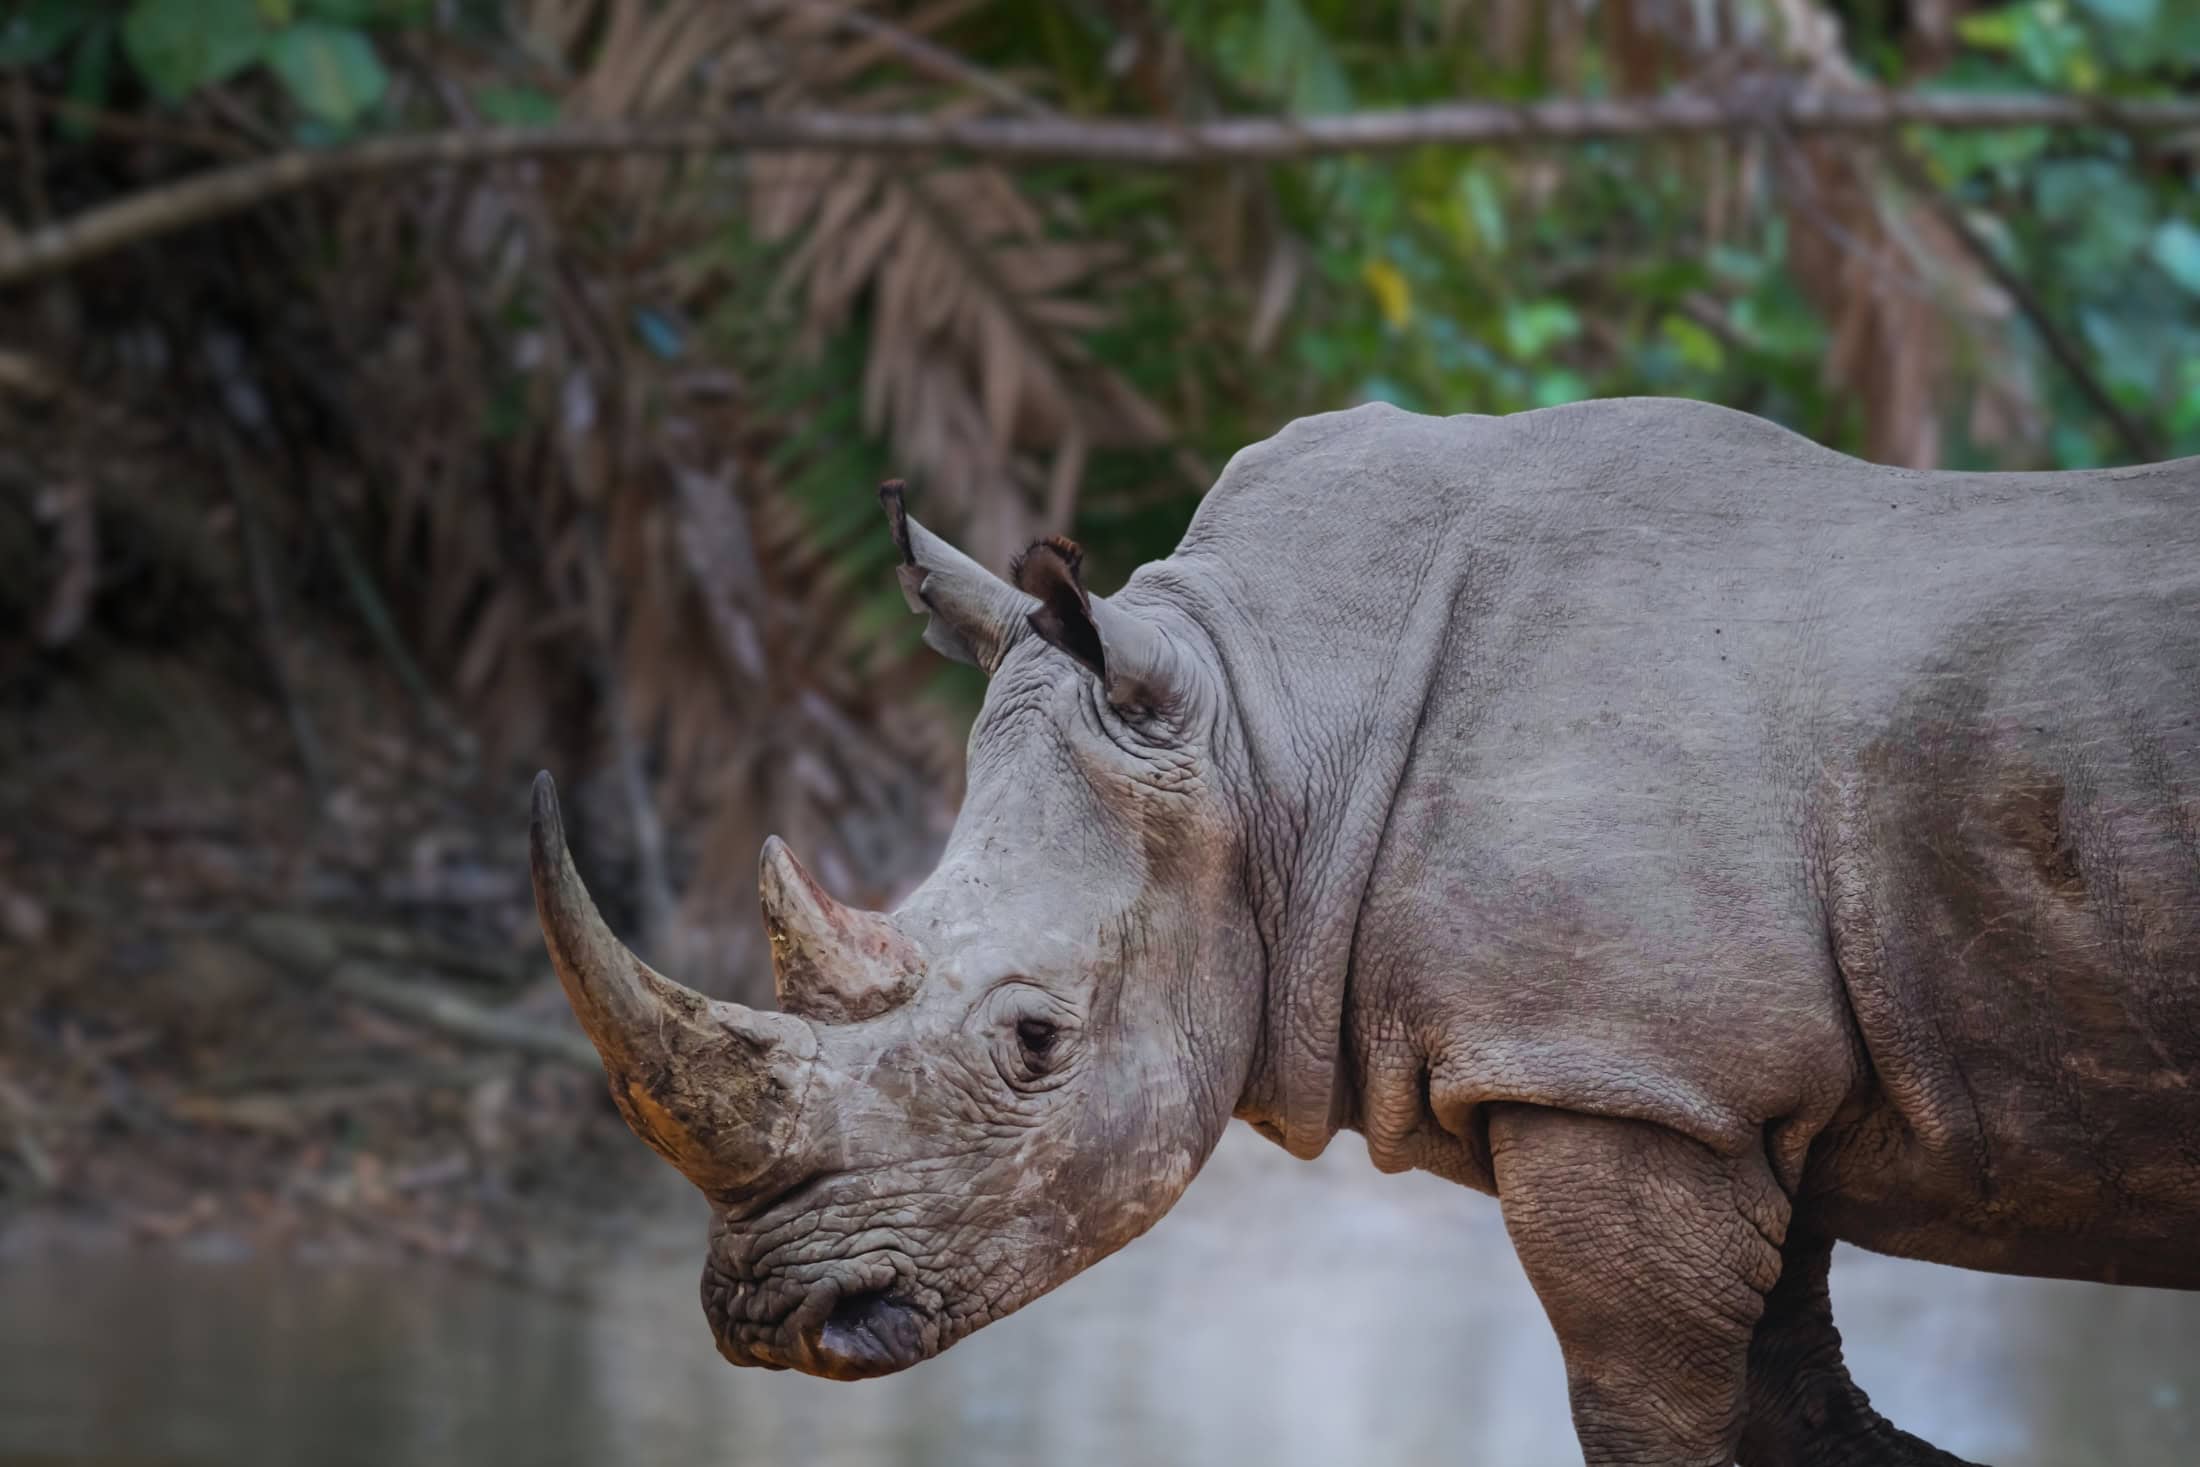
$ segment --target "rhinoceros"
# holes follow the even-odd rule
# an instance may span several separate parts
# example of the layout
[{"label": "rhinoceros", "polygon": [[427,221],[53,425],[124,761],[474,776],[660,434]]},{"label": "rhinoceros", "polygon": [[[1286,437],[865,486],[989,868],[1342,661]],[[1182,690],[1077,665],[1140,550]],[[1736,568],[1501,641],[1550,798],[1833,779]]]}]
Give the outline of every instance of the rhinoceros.
[{"label": "rhinoceros", "polygon": [[1378,404],[1301,420],[1233,457],[1175,550],[1107,597],[1088,592],[1073,543],[1037,542],[999,579],[909,518],[898,484],[881,490],[905,592],[933,647],[990,675],[968,746],[967,797],[936,869],[889,915],[838,904],[775,838],[762,849],[761,884],[780,1012],[708,999],[652,971],[607,931],[573,869],[547,775],[536,783],[532,872],[550,955],[629,1124],[712,1203],[702,1304],[726,1360],[850,1380],[908,1368],[1017,1309],[1143,1233],[1173,1205],[1234,1116],[1304,1158],[1350,1128],[1383,1171],[1421,1168],[1492,1195],[1562,1347],[1578,1439],[1588,1464],[1953,1463],[1878,1415],[1845,1370],[1826,1285],[1834,1242],[1975,1269],[2170,1288],[2200,1288],[2200,461],[2086,473],[1920,473],[1870,465],[1725,408],[1644,398],[1496,416],[1421,417]]}]

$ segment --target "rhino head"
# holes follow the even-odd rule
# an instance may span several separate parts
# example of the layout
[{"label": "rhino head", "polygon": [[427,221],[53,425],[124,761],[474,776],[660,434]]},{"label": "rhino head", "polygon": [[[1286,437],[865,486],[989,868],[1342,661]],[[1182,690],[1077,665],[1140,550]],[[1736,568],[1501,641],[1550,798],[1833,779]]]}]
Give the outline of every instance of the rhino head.
[{"label": "rhino head", "polygon": [[1127,592],[1114,605],[1082,587],[1077,548],[1063,540],[1035,544],[1002,581],[922,529],[892,483],[882,490],[911,608],[929,614],[928,644],[987,671],[991,681],[968,745],[968,794],[937,869],[890,915],[848,908],[828,895],[775,836],[762,849],[761,887],[780,1012],[710,1000],[652,971],[607,931],[572,867],[548,776],[537,778],[532,855],[538,914],[567,997],[602,1058],[616,1103],[633,1130],[707,1195],[714,1209],[702,1298],[720,1352],[730,1361],[853,1380],[914,1365],[1037,1297],[1145,1231],[1172,1205],[1211,1151],[1248,1080],[1260,1015],[1260,945],[1248,901],[1245,825],[1231,796],[1234,733],[1214,648],[1178,597]]}]

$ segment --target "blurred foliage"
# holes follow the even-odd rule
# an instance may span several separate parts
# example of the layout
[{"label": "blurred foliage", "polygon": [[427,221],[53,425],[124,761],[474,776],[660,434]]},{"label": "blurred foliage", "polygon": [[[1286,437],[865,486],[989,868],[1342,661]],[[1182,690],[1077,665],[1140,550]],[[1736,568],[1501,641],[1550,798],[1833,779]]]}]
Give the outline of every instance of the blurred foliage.
[{"label": "blurred foliage", "polygon": [[104,106],[123,82],[112,62],[118,50],[135,77],[158,103],[175,104],[258,66],[279,80],[301,117],[327,126],[298,128],[301,140],[325,140],[358,121],[383,97],[388,80],[372,31],[431,23],[429,0],[131,0],[126,4],[101,4],[94,0],[23,0],[0,32],[0,65],[66,64],[71,99],[87,106]]},{"label": "blurred foliage", "polygon": [[[1705,398],[1761,413],[1849,451],[1871,451],[1855,392],[1826,366],[1855,299],[1828,299],[1798,275],[1798,232],[1845,251],[1869,228],[1792,161],[1726,145],[1612,142],[1537,157],[1514,150],[1431,150],[1411,158],[1278,171],[1284,215],[1312,252],[1310,296],[1278,354],[1298,404],[1380,396],[1421,411],[1507,412],[1586,397],[1647,393]],[[2200,333],[2192,153],[2149,155],[2122,136],[2032,131],[1917,135],[1905,140],[2059,321],[2077,328],[2117,400],[2157,431],[2158,450],[2195,453],[2193,371]],[[1752,43],[1562,22],[1563,6],[1374,5],[1269,0],[1255,8],[1177,7],[1188,42],[1244,104],[1315,110],[1489,96],[1627,93],[1633,64],[1685,81],[1742,51],[1781,57],[1780,6],[1738,7],[1724,36],[1746,35],[1753,10],[1766,33]],[[1860,0],[1840,8],[1847,59],[1882,85],[2159,96],[2200,83],[2200,8],[2146,0],[2040,1],[1954,12],[1954,46],[1919,32],[1916,20],[1936,7]],[[1906,313],[1921,336],[1952,315],[1971,338],[1931,385],[1954,436],[1936,461],[1954,465],[2091,465],[2127,456],[2002,301],[1979,313],[1944,299],[1960,288],[1931,275],[1973,273],[1923,247],[1871,262],[1874,274],[1920,276]],[[1984,386],[2039,393],[2021,423],[1967,421],[1950,410]],[[1878,208],[1904,204],[1886,184]]]},{"label": "blurred foliage", "polygon": [[[591,160],[360,184],[280,205],[83,273],[42,348],[52,370],[172,439],[218,484],[224,451],[264,473],[295,593],[357,614],[386,653],[402,644],[494,757],[566,758],[635,774],[637,831],[664,810],[695,952],[751,921],[744,875],[763,829],[788,831],[845,895],[878,900],[916,869],[954,789],[955,720],[911,714],[913,692],[945,683],[968,709],[976,682],[917,654],[867,486],[905,473],[919,513],[995,564],[1042,530],[1074,529],[1104,585],[1169,548],[1228,454],[1297,415],[1379,397],[1420,411],[1502,413],[1598,396],[1661,393],[1730,403],[1847,450],[1899,463],[2038,467],[2127,461],[2130,447],[2041,341],[2036,313],[2077,341],[2087,370],[2162,453],[2200,453],[2200,221],[2193,140],[2036,129],[1872,139],[1769,135],[1462,149],[1183,171],[805,156]],[[2177,0],[1347,0],[806,3],[730,0],[22,0],[0,22],[0,81],[15,93],[15,218],[51,217],[233,157],[423,128],[700,117],[734,107],[1180,117],[1802,84],[2160,96],[2200,89],[2200,8]],[[57,563],[13,582],[28,614],[88,578]],[[1997,285],[1966,233],[2028,288],[2024,301]],[[129,493],[103,482],[99,514],[122,516]]]},{"label": "blurred foliage", "polygon": [[[1652,392],[1729,402],[1855,451],[1869,451],[1856,393],[1825,369],[1840,312],[1796,278],[1794,162],[1721,143],[1604,142],[1556,150],[1432,149],[1404,158],[1273,167],[1183,187],[1107,169],[1028,170],[1013,185],[1046,205],[1051,238],[1116,242],[1191,279],[1117,281],[1119,322],[1081,321],[1095,357],[1152,396],[1199,402],[1174,422],[1177,442],[1210,461],[1294,413],[1372,396],[1424,411],[1506,412],[1597,396]],[[1722,66],[1796,62],[1793,0],[1734,0],[1695,8],[1642,0],[1264,0],[1243,6],[1089,1],[1057,8],[940,3],[880,18],[1029,92],[1033,106],[1075,113],[1326,112],[1457,99],[1622,94],[1714,74]],[[526,24],[531,9],[415,0],[25,0],[0,30],[0,65],[61,67],[75,102],[169,111],[196,93],[261,73],[279,85],[267,123],[307,144],[437,120],[386,102],[390,69],[456,42],[503,77],[472,83],[479,120],[522,126],[556,119],[561,66]],[[2200,228],[2189,145],[2154,153],[2117,134],[1921,133],[1906,140],[2058,320],[2076,328],[2117,400],[2158,432],[2163,452],[2200,450]],[[2200,8],[2164,0],[2023,0],[2007,5],[1848,0],[1819,9],[1838,20],[1844,61],[1875,84],[2138,97],[2190,90],[2200,74]],[[1934,385],[1943,416],[1990,373],[2020,385],[2031,421],[1958,432],[1939,461],[2077,465],[2114,461],[2118,446],[2016,322],[1971,341]],[[935,105],[939,90],[873,43],[870,67],[828,66],[803,99],[829,105]],[[1159,553],[1179,515],[1137,515],[1103,492],[1080,499],[1083,519],[1132,529],[1126,557]],[[730,6],[789,23],[846,57],[864,33],[835,30],[828,6]],[[1288,299],[1255,322],[1257,367],[1226,340],[1262,286]],[[766,242],[737,218],[718,244],[746,271],[763,265]],[[837,435],[835,452],[809,462],[823,496],[831,473],[878,465]],[[617,4],[550,8],[596,12],[583,45],[619,43]],[[1094,462],[1080,472],[1127,480],[1141,502],[1164,496],[1150,473]],[[1951,287],[1914,281],[1924,317]],[[1834,214],[1803,226],[1837,238],[1851,222]],[[867,437],[891,443],[875,407],[862,415]],[[813,328],[800,367],[821,361]]]}]

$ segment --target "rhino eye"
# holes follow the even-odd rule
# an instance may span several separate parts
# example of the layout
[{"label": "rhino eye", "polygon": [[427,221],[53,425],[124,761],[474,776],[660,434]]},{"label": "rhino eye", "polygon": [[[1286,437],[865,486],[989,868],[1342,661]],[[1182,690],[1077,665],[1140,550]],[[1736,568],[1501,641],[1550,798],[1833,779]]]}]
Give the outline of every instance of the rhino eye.
[{"label": "rhino eye", "polygon": [[1034,1060],[1042,1062],[1052,1053],[1059,1035],[1058,1025],[1044,1019],[1027,1017],[1019,1021],[1016,1026],[1018,1040],[1027,1056]]},{"label": "rhino eye", "polygon": [[999,1077],[1012,1089],[1027,1093],[1051,1089],[1067,1080],[1077,1065],[1079,1027],[1073,1010],[1026,980],[1017,979],[1003,983],[991,993],[986,1042]]}]

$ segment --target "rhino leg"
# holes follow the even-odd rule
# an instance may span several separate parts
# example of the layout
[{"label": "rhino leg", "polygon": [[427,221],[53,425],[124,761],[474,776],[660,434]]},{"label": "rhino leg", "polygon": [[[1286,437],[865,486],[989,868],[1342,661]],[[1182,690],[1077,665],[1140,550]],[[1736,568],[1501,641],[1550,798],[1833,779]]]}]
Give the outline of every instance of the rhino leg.
[{"label": "rhino leg", "polygon": [[1573,1418],[1588,1467],[1728,1467],[1744,1421],[1746,1371],[1753,1331],[1778,1276],[1789,1205],[1761,1156],[1729,1159],[1660,1126],[1507,1105],[1491,1110],[1490,1141],[1497,1188],[1509,1234],[1559,1339],[1566,1360]]},{"label": "rhino leg", "polygon": [[1871,1407],[1865,1394],[1852,1380],[1843,1361],[1840,1337],[1832,1319],[1827,1280],[1833,1239],[1800,1223],[1787,1236],[1780,1279],[1768,1297],[1749,1350],[1746,1419],[1738,1456],[1745,1467],[1968,1467],[1968,1463],[1894,1427]]}]

